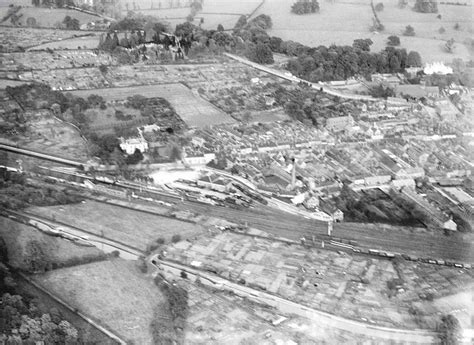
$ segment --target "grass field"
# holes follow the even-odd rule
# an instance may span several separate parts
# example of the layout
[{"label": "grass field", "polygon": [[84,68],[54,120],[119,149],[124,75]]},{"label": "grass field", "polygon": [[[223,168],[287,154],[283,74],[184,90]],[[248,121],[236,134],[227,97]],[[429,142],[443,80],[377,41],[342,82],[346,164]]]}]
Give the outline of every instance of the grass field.
[{"label": "grass field", "polygon": [[[37,26],[42,27],[46,27],[51,28],[56,27],[58,23],[61,23],[66,16],[77,19],[81,25],[93,21],[95,21],[100,18],[86,13],[68,9],[55,9],[43,8],[29,7],[25,7],[20,10],[18,14],[21,15],[19,22],[19,25],[23,27],[27,27],[27,19],[31,17],[36,20]],[[11,24],[10,20],[3,23],[5,25],[9,25]],[[29,5],[31,6],[31,1]]]},{"label": "grass field", "polygon": [[35,207],[30,209],[30,212],[49,217],[54,214],[56,220],[75,226],[94,233],[98,235],[102,234],[106,237],[127,244],[129,244],[142,250],[146,250],[148,244],[161,237],[162,237],[168,242],[174,234],[180,234],[182,238],[190,237],[199,233],[204,230],[201,226],[173,219],[148,214],[119,207],[91,201],[82,204],[47,207]]},{"label": "grass field", "polygon": [[103,97],[108,101],[125,99],[131,95],[141,95],[145,97],[161,97],[169,101],[174,108],[176,112],[189,127],[202,127],[226,123],[231,123],[236,122],[229,115],[221,111],[195,94],[184,85],[176,83],[176,84],[153,85],[129,87],[71,91],[74,96],[85,97],[92,93],[97,94]]},{"label": "grass field", "polygon": [[[439,5],[439,13],[443,15],[441,20],[437,19],[435,14],[424,14],[411,11],[412,3],[404,10],[397,9],[395,1],[384,1],[385,8],[379,16],[386,29],[382,34],[374,34],[369,32],[369,28],[372,24],[372,14],[369,0],[355,0],[348,3],[344,3],[337,1],[335,3],[321,2],[321,13],[301,16],[290,13],[290,3],[283,0],[273,0],[265,3],[256,14],[266,13],[272,17],[273,27],[269,32],[270,35],[278,36],[285,40],[293,40],[311,46],[338,44],[352,44],[354,39],[363,38],[371,38],[374,42],[371,51],[378,51],[385,48],[388,35],[400,35],[402,43],[401,47],[411,50],[418,50],[425,62],[436,61],[450,61],[454,58],[459,57],[466,59],[472,58],[468,50],[463,44],[457,44],[454,54],[445,53],[442,49],[444,41],[453,37],[458,42],[463,42],[471,35],[472,27],[472,7]],[[414,38],[401,36],[403,29],[408,25],[413,25],[417,34]],[[461,31],[456,31],[452,28],[457,21],[461,26]],[[443,36],[437,32],[442,25],[447,30]]]},{"label": "grass field", "polygon": [[21,138],[19,143],[24,147],[62,157],[67,158],[81,160],[87,160],[87,152],[86,143],[80,135],[77,129],[70,125],[63,123],[58,120],[51,118],[38,121],[34,121],[30,122],[28,137]]},{"label": "grass field", "polygon": [[135,262],[127,261],[120,259],[116,259],[78,266],[73,268],[65,268],[34,277],[35,281],[45,288],[66,301],[81,312],[96,320],[101,324],[130,343],[144,345],[153,344],[150,326],[155,311],[160,309],[160,305],[164,303],[164,298],[159,289],[154,283],[152,279],[139,271]]},{"label": "grass field", "polygon": [[42,249],[51,262],[63,263],[70,259],[78,257],[96,257],[101,255],[101,251],[94,247],[89,247],[79,246],[69,241],[46,235],[35,229],[26,225],[16,222],[4,217],[0,217],[0,235],[5,241],[7,245],[10,265],[16,268],[25,268],[24,258],[27,252],[28,243],[32,241],[36,241],[41,244]]},{"label": "grass field", "polygon": [[95,49],[98,47],[100,38],[99,36],[89,36],[85,37],[80,37],[74,38],[58,41],[46,43],[32,47],[31,49],[35,50],[50,49],[56,50],[63,49],[78,49],[79,46],[82,49]]}]

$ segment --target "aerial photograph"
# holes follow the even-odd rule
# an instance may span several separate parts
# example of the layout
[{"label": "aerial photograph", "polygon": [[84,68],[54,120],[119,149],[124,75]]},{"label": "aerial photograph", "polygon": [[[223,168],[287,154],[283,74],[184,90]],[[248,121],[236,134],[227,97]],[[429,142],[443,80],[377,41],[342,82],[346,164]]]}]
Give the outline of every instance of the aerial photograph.
[{"label": "aerial photograph", "polygon": [[414,344],[474,345],[474,0],[0,0],[0,345],[299,345],[324,344],[391,345]]}]

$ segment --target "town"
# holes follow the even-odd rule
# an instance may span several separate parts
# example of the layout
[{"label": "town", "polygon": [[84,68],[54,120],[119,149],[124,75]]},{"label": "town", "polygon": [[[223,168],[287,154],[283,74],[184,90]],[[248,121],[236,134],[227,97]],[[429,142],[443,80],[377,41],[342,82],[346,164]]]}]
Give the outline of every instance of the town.
[{"label": "town", "polygon": [[[251,1],[241,4],[215,0],[130,2],[114,0],[23,0],[1,8],[0,37],[0,260],[3,323],[0,334],[1,343],[87,344],[320,344],[360,343],[467,344],[473,341],[474,280],[473,93],[472,39],[467,28],[466,4],[421,0],[387,3],[359,0],[354,5],[331,1]],[[350,43],[313,44],[278,30],[283,15],[309,25],[307,18],[330,17],[343,9],[368,16],[365,38],[353,36]],[[395,35],[388,11],[446,25],[456,19],[452,41],[440,31],[437,53],[410,43],[413,27]],[[428,40],[425,27],[418,24],[415,38]]]}]

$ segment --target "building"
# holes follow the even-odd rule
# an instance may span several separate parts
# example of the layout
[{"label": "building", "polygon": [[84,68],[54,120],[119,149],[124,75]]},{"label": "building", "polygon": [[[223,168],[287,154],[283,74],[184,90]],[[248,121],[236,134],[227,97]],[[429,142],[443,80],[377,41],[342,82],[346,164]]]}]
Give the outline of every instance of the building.
[{"label": "building", "polygon": [[439,91],[438,87],[423,86],[419,85],[414,85],[408,84],[406,85],[398,85],[395,89],[395,93],[397,97],[401,97],[406,98],[415,99],[415,100],[423,98],[435,98],[439,97]]},{"label": "building", "polygon": [[444,230],[455,231],[457,231],[457,224],[451,219],[447,220],[449,221],[444,222],[443,227]]},{"label": "building", "polygon": [[329,200],[325,200],[321,199],[320,205],[320,209],[331,217],[334,221],[338,222],[343,221],[344,217],[344,216],[343,212],[339,209],[331,202]]},{"label": "building", "polygon": [[127,138],[129,139],[120,138],[121,143],[120,144],[120,148],[124,151],[129,155],[133,154],[137,148],[141,153],[148,151],[148,144],[144,138],[142,137],[136,137],[134,138]]},{"label": "building", "polygon": [[232,181],[220,177],[216,175],[210,175],[202,177],[201,178],[197,180],[197,186],[213,190],[224,193],[228,191],[232,185]]},{"label": "building", "polygon": [[352,116],[348,114],[348,116],[335,117],[329,118],[326,121],[326,129],[330,131],[337,132],[346,130],[354,124],[354,120]]},{"label": "building", "polygon": [[435,102],[435,108],[436,112],[441,119],[448,122],[455,121],[458,114],[459,113],[457,109],[448,99],[446,99]]},{"label": "building", "polygon": [[454,73],[452,68],[445,65],[441,62],[433,62],[435,63],[426,64],[423,70],[424,73],[428,75],[436,74],[445,75]]}]

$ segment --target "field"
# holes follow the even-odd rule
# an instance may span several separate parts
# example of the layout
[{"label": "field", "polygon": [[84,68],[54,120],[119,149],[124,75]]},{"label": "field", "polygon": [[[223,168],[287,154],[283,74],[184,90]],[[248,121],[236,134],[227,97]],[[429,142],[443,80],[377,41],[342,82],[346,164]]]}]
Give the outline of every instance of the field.
[{"label": "field", "polygon": [[52,262],[63,263],[73,258],[94,257],[101,255],[101,251],[93,247],[89,247],[79,246],[69,241],[46,235],[32,227],[16,222],[4,217],[0,217],[0,235],[5,241],[7,245],[10,264],[16,268],[25,268],[24,258],[27,252],[27,247],[30,242],[34,241],[38,242],[46,255]]},{"label": "field", "polygon": [[48,49],[58,50],[63,49],[78,49],[79,46],[82,49],[95,49],[98,47],[100,38],[99,36],[89,36],[85,37],[79,37],[73,38],[52,42],[41,44],[33,47],[29,49],[39,50]]},{"label": "field", "polygon": [[[401,39],[401,47],[411,50],[419,50],[424,62],[437,61],[448,61],[458,57],[468,60],[471,56],[465,45],[457,44],[454,54],[445,53],[442,48],[444,41],[453,37],[458,42],[464,42],[471,34],[468,30],[469,24],[472,19],[472,7],[439,5],[439,13],[443,15],[441,20],[436,18],[436,14],[421,14],[411,10],[412,3],[404,10],[396,9],[396,2],[385,2],[385,8],[379,16],[386,29],[382,34],[374,34],[369,32],[369,28],[372,24],[372,14],[369,0],[358,0],[348,3],[337,3],[321,2],[321,13],[299,16],[291,13],[289,2],[282,0],[273,0],[265,3],[256,14],[264,13],[271,16],[273,23],[273,27],[268,34],[280,37],[285,40],[293,40],[311,46],[338,44],[345,45],[351,45],[354,39],[363,38],[371,38],[375,44],[371,47],[371,51],[379,51],[386,46],[386,40],[389,35],[399,35]],[[401,36],[403,30],[408,25],[412,25],[417,33],[416,37],[410,37]],[[461,31],[455,31],[453,27],[457,21],[461,25]],[[437,32],[442,25],[447,30],[443,36]]]},{"label": "field", "polygon": [[28,136],[20,139],[19,144],[23,147],[70,159],[85,160],[87,159],[86,148],[86,143],[75,128],[68,124],[63,123],[53,118],[36,121],[32,120],[29,124],[29,129]]},{"label": "field", "polygon": [[[246,15],[252,12],[258,5],[262,1],[256,0],[239,1],[239,2],[228,0],[206,0],[203,4],[203,9],[196,16],[193,24],[198,25],[202,17],[205,21],[201,26],[205,29],[216,29],[218,24],[222,24],[226,30],[233,28],[240,15]],[[169,24],[172,30],[176,25],[184,22],[190,13],[190,7],[178,8],[166,8],[158,9],[158,1],[154,0],[151,2],[147,0],[138,0],[134,2],[140,7],[139,11],[146,15],[153,15],[163,19]],[[152,2],[154,9],[150,9]]]},{"label": "field", "polygon": [[137,269],[136,263],[119,259],[115,259],[69,268],[56,270],[33,278],[36,282],[64,300],[81,312],[97,320],[104,326],[122,338],[140,345],[153,344],[150,326],[155,311],[160,309],[160,305],[164,303],[164,298],[159,289],[150,278],[146,276]]},{"label": "field", "polygon": [[233,123],[234,121],[230,116],[224,113],[196,95],[190,90],[182,84],[177,83],[175,84],[154,85],[120,88],[113,88],[89,90],[71,91],[74,96],[85,97],[92,93],[102,96],[106,101],[121,100],[125,99],[131,95],[141,95],[145,97],[161,97],[169,101],[174,108],[176,112],[189,127],[202,127],[226,123]]},{"label": "field", "polygon": [[179,234],[184,238],[196,235],[204,230],[201,226],[173,219],[162,217],[96,202],[88,201],[88,202],[75,205],[68,205],[48,207],[35,207],[30,209],[30,212],[48,217],[54,215],[56,220],[69,224],[108,238],[116,240],[123,243],[132,245],[142,250],[146,250],[146,246],[162,236],[168,242],[174,234]]},{"label": "field", "polygon": [[[27,27],[27,19],[31,17],[35,19],[38,26],[43,27],[53,28],[58,26],[63,20],[67,16],[77,19],[81,25],[86,23],[100,19],[99,17],[95,16],[85,13],[73,10],[65,9],[53,9],[43,8],[27,7],[20,10],[17,14],[21,15],[19,22],[20,26]],[[10,21],[7,21],[2,24],[11,25]]]}]

